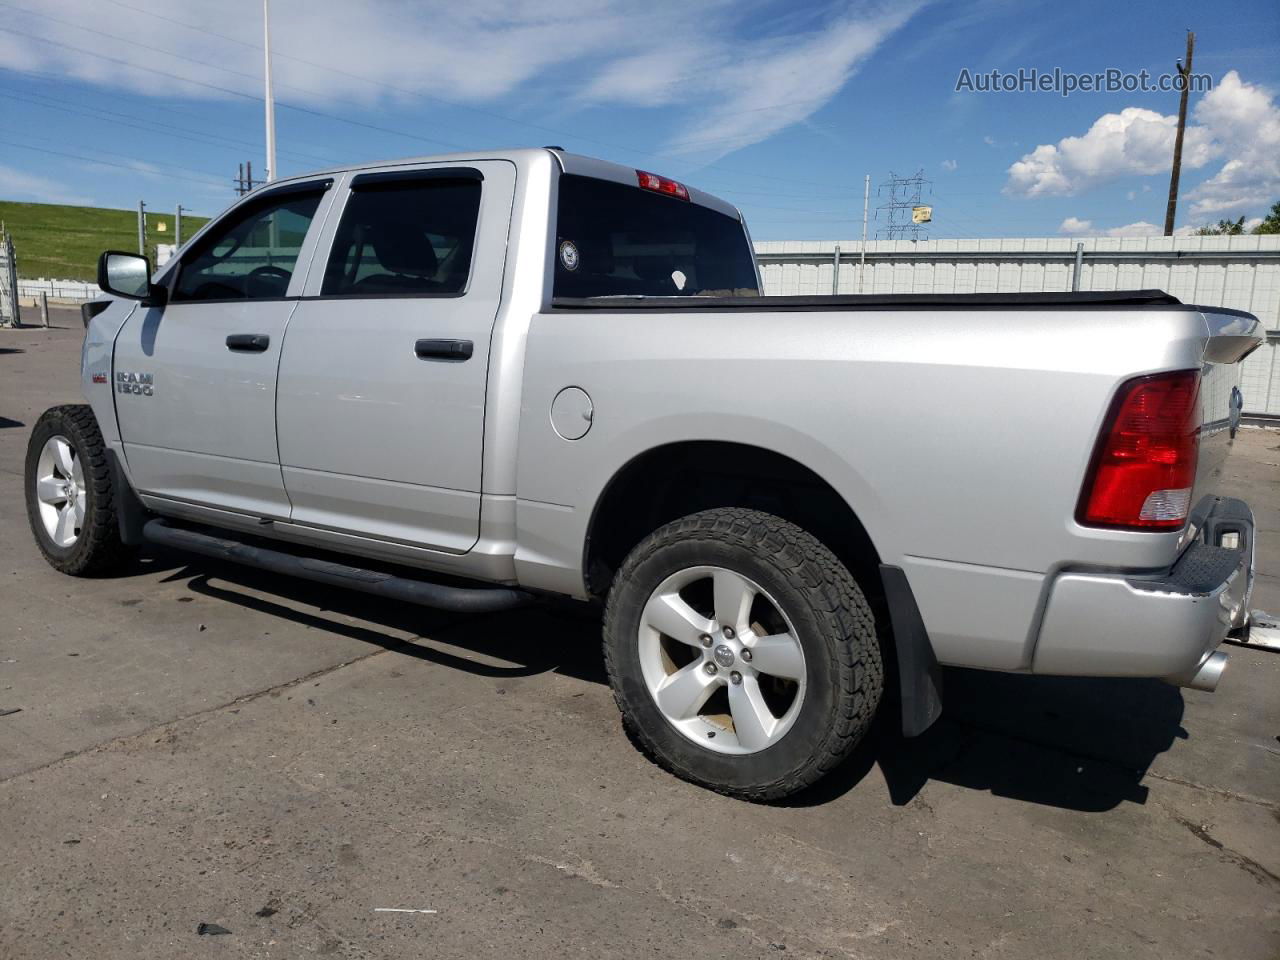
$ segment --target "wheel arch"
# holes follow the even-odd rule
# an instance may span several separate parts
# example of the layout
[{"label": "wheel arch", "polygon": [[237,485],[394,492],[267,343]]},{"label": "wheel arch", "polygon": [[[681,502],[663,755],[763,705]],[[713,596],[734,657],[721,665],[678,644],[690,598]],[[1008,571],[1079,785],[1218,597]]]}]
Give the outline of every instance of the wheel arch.
[{"label": "wheel arch", "polygon": [[663,523],[700,510],[730,506],[753,507],[798,524],[827,545],[856,576],[866,571],[866,582],[880,582],[877,570],[881,556],[861,519],[838,490],[815,470],[788,455],[743,442],[718,440],[680,440],[652,447],[632,457],[609,478],[593,505],[582,548],[582,567],[588,593],[598,596],[607,591],[612,577],[631,548]]}]

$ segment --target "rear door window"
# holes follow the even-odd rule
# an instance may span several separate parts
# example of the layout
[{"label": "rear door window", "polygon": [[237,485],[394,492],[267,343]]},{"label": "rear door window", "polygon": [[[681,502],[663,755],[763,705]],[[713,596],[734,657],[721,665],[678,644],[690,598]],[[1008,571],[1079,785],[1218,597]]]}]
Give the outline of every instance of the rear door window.
[{"label": "rear door window", "polygon": [[571,298],[605,296],[755,296],[759,294],[753,254],[741,221],[699,204],[625,184],[572,174],[560,177],[558,208],[554,296]]},{"label": "rear door window", "polygon": [[464,293],[470,273],[482,188],[478,176],[427,173],[422,179],[398,177],[383,180],[377,174],[355,180],[330,253],[321,291],[321,296],[456,296]]}]

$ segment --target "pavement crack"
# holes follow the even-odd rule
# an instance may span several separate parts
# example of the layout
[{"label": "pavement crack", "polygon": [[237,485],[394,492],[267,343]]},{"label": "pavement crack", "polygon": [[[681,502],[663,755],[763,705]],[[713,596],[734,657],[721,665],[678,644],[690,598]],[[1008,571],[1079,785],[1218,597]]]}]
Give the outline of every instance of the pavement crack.
[{"label": "pavement crack", "polygon": [[1194,836],[1218,852],[1223,860],[1234,864],[1249,873],[1261,883],[1269,882],[1280,886],[1280,877],[1253,859],[1228,847],[1210,833],[1206,825],[1194,821],[1165,808],[1171,818],[1186,829]]},{"label": "pavement crack", "polygon": [[392,653],[420,638],[416,637],[405,641],[401,644],[380,649],[321,668],[304,675],[271,685],[204,709],[155,723],[138,731],[107,739],[78,750],[69,751],[56,759],[28,768],[0,779],[0,786],[20,777],[29,776],[71,760],[133,740],[144,738],[164,729],[254,701],[270,695],[328,675],[347,667],[386,653]]},{"label": "pavement crack", "polygon": [[1153,770],[1148,770],[1146,776],[1157,780],[1182,786],[1212,794],[1228,799],[1255,805],[1271,810],[1280,810],[1280,803],[1266,798],[1212,786],[1173,775],[1160,773]]}]

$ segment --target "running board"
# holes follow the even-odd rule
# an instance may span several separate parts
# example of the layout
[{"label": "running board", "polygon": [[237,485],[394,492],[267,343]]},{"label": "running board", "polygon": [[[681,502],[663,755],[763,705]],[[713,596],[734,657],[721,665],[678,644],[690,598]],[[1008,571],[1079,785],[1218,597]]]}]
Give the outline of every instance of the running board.
[{"label": "running board", "polygon": [[279,551],[173,525],[162,519],[151,519],[142,527],[142,534],[147,541],[175,549],[229,561],[277,573],[347,588],[385,598],[461,613],[482,613],[509,610],[528,604],[532,598],[526,591],[505,587],[455,587]]}]

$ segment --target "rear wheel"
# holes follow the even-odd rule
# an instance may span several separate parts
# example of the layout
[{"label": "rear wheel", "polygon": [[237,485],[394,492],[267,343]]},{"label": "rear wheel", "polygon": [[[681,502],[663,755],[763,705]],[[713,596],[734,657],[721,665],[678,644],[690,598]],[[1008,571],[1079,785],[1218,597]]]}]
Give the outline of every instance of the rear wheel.
[{"label": "rear wheel", "polygon": [[42,553],[53,568],[70,575],[91,575],[106,572],[118,566],[127,552],[120,540],[111,475],[104,442],[91,409],[84,405],[67,405],[49,409],[38,420],[29,439],[25,468],[26,504],[31,530]]},{"label": "rear wheel", "polygon": [[740,507],[700,512],[665,525],[637,546],[622,564],[610,593],[605,620],[605,651],[611,685],[629,731],[659,764],[687,780],[749,800],[775,800],[811,785],[846,758],[869,728],[882,693],[883,669],[871,611],[861,590],[839,560],[811,534],[778,517]]}]

